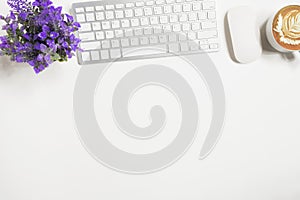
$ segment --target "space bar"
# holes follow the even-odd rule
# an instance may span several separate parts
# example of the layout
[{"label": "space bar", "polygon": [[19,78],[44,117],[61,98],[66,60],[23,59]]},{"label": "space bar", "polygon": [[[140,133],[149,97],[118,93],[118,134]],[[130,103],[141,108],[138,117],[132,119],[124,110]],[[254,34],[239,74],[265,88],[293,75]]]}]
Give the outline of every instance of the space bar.
[{"label": "space bar", "polygon": [[152,46],[137,47],[131,48],[123,48],[123,57],[130,57],[145,56],[154,55],[158,54],[167,53],[167,49],[166,45],[156,45]]}]

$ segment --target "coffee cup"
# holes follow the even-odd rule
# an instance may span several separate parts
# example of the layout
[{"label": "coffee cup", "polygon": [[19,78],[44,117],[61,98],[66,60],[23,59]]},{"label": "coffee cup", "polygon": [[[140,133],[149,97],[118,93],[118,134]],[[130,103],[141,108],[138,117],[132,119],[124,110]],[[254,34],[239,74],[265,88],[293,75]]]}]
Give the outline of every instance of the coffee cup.
[{"label": "coffee cup", "polygon": [[268,20],[266,28],[266,32],[267,38],[271,46],[276,50],[280,52],[286,53],[293,52],[300,52],[300,5],[290,5],[281,9],[277,12]]}]

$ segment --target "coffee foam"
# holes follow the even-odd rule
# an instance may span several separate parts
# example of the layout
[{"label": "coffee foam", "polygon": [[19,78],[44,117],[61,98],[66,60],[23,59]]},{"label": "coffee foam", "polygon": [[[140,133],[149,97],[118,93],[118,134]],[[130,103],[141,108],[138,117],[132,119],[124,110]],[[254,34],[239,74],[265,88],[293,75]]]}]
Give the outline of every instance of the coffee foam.
[{"label": "coffee foam", "polygon": [[285,8],[280,11],[279,12],[277,16],[278,16],[276,20],[277,20],[276,26],[273,30],[279,34],[279,38],[280,42],[284,43],[284,44],[297,46],[300,45],[300,5],[299,7],[291,6],[292,10],[288,7]]}]

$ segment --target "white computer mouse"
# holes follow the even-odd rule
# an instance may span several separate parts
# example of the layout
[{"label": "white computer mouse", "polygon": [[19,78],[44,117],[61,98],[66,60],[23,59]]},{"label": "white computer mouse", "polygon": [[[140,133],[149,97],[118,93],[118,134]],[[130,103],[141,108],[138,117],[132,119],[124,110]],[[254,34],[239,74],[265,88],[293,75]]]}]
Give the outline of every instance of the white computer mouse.
[{"label": "white computer mouse", "polygon": [[237,61],[241,63],[248,63],[252,62],[256,60],[261,56],[262,52],[262,47],[259,27],[257,23],[256,11],[252,8],[247,6],[241,6],[230,9],[227,14],[228,25],[231,38],[234,55]]}]

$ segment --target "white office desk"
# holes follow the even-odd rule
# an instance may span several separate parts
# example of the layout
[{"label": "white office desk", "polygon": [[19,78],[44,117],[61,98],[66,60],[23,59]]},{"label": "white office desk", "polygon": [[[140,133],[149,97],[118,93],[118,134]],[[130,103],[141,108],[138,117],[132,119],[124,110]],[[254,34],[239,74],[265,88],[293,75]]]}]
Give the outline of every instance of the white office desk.
[{"label": "white office desk", "polygon": [[[119,173],[106,168],[94,160],[82,146],[76,133],[73,118],[73,91],[76,79],[80,69],[74,57],[69,63],[55,64],[38,76],[27,66],[10,63],[4,58],[0,58],[0,199],[7,200],[97,200],[101,199],[110,200],[154,200],[180,200],[184,199],[195,200],[203,199],[210,200],[254,200],[300,200],[300,92],[300,60],[289,60],[276,53],[267,52],[256,62],[246,65],[237,64],[230,59],[224,33],[224,16],[229,8],[240,5],[252,5],[257,9],[261,25],[265,22],[272,12],[291,1],[257,0],[218,0],[218,19],[222,45],[221,51],[210,55],[222,78],[225,89],[227,101],[226,121],[222,137],[212,154],[203,161],[197,160],[204,137],[198,137],[185,156],[169,168],[154,174],[136,176]],[[55,4],[64,6],[66,12],[71,6],[71,2],[55,0]],[[7,5],[1,5],[0,13],[6,13]]]}]

